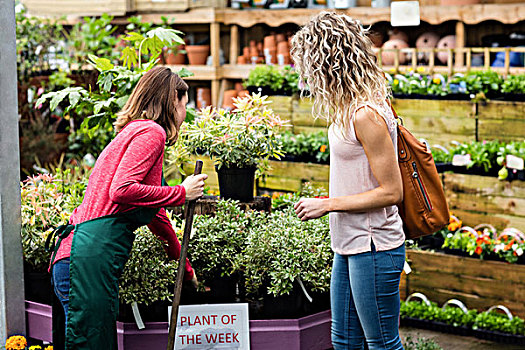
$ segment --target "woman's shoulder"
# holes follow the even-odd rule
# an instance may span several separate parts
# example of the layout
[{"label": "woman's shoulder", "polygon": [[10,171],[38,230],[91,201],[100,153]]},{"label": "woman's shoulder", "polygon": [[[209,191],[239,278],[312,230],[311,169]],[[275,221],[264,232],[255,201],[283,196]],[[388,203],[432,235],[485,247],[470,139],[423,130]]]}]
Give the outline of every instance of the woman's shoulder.
[{"label": "woman's shoulder", "polygon": [[135,135],[145,133],[149,133],[158,137],[166,139],[166,133],[164,129],[159,124],[154,121],[146,119],[137,119],[139,120],[134,120],[128,123],[121,132],[125,131],[128,135]]}]

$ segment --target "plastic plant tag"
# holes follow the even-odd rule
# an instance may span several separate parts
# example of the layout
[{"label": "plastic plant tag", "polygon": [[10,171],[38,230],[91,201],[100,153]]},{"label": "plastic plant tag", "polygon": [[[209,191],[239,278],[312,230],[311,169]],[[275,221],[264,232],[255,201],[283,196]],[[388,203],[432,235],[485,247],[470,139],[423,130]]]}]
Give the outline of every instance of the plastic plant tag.
[{"label": "plastic plant tag", "polygon": [[513,169],[519,170],[523,170],[524,168],[524,164],[525,162],[523,158],[512,155],[507,155],[506,158],[506,167]]},{"label": "plastic plant tag", "polygon": [[419,1],[396,1],[391,3],[391,24],[393,27],[408,26],[420,26],[420,14]]},{"label": "plastic plant tag", "polygon": [[131,305],[135,321],[136,324],[138,329],[144,329],[145,327],[145,326],[141,318],[140,311],[139,311],[137,302],[133,302]]},{"label": "plastic plant tag", "polygon": [[411,273],[412,269],[411,271],[411,268],[407,262],[405,260],[403,270],[407,275]]},{"label": "plastic plant tag", "polygon": [[458,155],[454,155],[452,161],[452,165],[457,166],[465,166],[469,164],[471,162],[471,158],[470,154],[462,155],[456,154]]}]

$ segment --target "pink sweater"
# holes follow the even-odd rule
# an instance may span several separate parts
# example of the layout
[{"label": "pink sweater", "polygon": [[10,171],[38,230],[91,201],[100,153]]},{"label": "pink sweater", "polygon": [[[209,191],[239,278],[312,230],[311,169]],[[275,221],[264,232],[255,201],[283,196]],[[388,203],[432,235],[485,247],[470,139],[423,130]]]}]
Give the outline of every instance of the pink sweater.
[{"label": "pink sweater", "polygon": [[[70,218],[69,223],[74,225],[99,217],[128,211],[141,206],[157,208],[168,206],[181,206],[185,201],[185,190],[183,186],[161,186],[163,156],[166,138],[166,134],[162,127],[152,120],[137,120],[129,123],[121,130],[115,138],[103,151],[100,155],[91,174],[83,201],[79,207],[75,209]],[[168,244],[168,256],[172,259],[177,259],[180,255],[180,244],[164,209],[160,209],[157,215],[148,226],[153,233]],[[62,241],[53,263],[70,256],[73,232]],[[185,270],[185,279],[190,280],[193,276],[193,270],[187,259]]]}]

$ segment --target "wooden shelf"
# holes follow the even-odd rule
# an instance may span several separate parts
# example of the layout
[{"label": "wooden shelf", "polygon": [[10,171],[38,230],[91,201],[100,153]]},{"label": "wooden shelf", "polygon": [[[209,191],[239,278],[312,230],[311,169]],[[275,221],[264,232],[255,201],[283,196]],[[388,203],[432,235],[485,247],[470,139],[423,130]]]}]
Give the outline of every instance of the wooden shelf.
[{"label": "wooden shelf", "polygon": [[[420,10],[421,20],[434,25],[453,20],[460,21],[466,24],[474,24],[489,20],[495,20],[507,24],[517,23],[525,18],[525,3],[515,3],[513,4],[495,4],[460,6],[422,6]],[[268,10],[259,9],[251,10],[217,9],[217,19],[222,23],[228,25],[238,25],[245,28],[258,24],[265,24],[272,27],[277,27],[287,23],[293,23],[299,25],[307,24],[311,17],[327,9],[302,9]],[[333,10],[350,16],[359,20],[364,24],[368,25],[383,21],[390,22],[390,8],[355,7],[343,10]]]},{"label": "wooden shelf", "polygon": [[197,81],[216,80],[221,78],[219,74],[219,69],[212,66],[200,65],[165,65],[173,71],[177,73],[180,69],[185,68],[194,74],[194,76],[188,77],[183,79]]}]

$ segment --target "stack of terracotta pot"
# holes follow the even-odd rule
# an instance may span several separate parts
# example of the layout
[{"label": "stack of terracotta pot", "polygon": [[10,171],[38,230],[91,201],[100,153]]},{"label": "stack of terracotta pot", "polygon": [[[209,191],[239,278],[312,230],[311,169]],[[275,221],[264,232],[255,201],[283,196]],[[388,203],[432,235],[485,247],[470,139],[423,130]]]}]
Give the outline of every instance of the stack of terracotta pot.
[{"label": "stack of terracotta pot", "polygon": [[202,87],[203,88],[197,88],[197,92],[196,101],[197,109],[202,109],[207,107],[211,105],[211,89]]},{"label": "stack of terracotta pot", "polygon": [[285,34],[279,34],[273,35],[273,34],[265,37],[263,43],[251,40],[248,47],[244,47],[242,56],[238,56],[237,64],[259,64],[263,63],[270,64],[276,64],[283,65],[291,63],[290,54],[290,44],[291,36],[288,40]]},{"label": "stack of terracotta pot", "polygon": [[[444,49],[455,49],[456,39],[454,35],[448,35],[441,38],[435,33],[431,32],[427,32],[420,35],[416,41],[415,46],[419,49],[429,49],[433,48]],[[409,39],[407,34],[397,29],[389,30],[389,39],[381,46],[380,34],[374,34],[371,38],[375,47],[380,47],[383,49],[397,49],[401,50],[409,47]],[[382,64],[387,66],[394,65],[395,61],[396,52],[392,51],[385,51],[381,53]],[[448,59],[448,52],[439,52],[435,55],[440,63],[446,64]],[[398,55],[400,65],[407,64],[411,56],[405,53],[399,52]],[[428,62],[429,57],[429,53],[419,53],[418,57],[418,62]]]},{"label": "stack of terracotta pot", "polygon": [[235,108],[233,104],[234,103],[233,99],[239,97],[243,97],[249,94],[247,90],[244,90],[242,83],[238,82],[236,83],[235,84],[235,89],[227,90],[224,92],[222,108],[231,110]]}]

